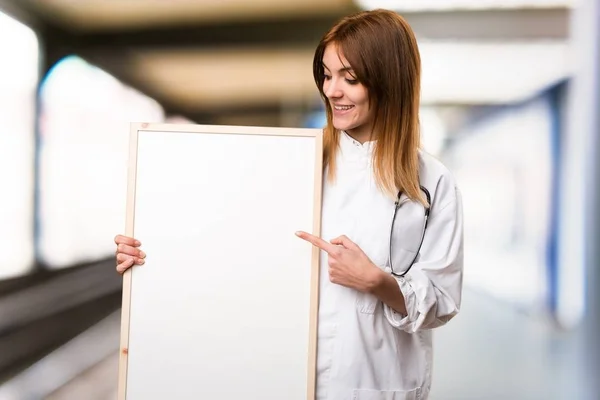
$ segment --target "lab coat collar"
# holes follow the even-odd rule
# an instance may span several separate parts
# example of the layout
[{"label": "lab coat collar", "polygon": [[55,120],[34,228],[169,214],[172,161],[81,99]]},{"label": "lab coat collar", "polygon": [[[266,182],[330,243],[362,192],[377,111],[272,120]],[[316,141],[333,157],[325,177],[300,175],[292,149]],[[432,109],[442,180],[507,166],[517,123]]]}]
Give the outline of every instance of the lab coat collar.
[{"label": "lab coat collar", "polygon": [[341,131],[340,138],[340,146],[343,152],[357,153],[370,155],[374,148],[375,140],[366,141],[366,142],[362,144],[353,138],[344,131]]}]

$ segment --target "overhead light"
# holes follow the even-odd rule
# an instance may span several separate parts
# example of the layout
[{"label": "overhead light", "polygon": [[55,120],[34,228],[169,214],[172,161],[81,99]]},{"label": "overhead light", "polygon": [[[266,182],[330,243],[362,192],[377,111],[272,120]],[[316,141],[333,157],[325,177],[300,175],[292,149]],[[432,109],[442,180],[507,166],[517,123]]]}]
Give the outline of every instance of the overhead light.
[{"label": "overhead light", "polygon": [[359,7],[368,10],[379,8],[408,12],[437,11],[470,10],[504,9],[543,8],[570,8],[574,5],[574,0],[401,0],[355,0]]},{"label": "overhead light", "polygon": [[504,104],[522,101],[569,77],[572,72],[572,65],[570,61],[568,44],[559,41],[495,43],[421,41],[419,45],[422,62],[422,102],[428,104]]}]

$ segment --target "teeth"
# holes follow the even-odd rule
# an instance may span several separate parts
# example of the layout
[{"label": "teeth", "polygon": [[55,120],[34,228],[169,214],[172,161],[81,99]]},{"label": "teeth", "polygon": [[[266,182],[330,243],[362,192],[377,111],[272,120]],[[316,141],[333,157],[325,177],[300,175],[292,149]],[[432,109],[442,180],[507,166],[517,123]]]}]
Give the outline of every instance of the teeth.
[{"label": "teeth", "polygon": [[343,111],[341,110],[348,110],[354,106],[349,105],[351,106],[335,106],[333,107],[337,110]]}]

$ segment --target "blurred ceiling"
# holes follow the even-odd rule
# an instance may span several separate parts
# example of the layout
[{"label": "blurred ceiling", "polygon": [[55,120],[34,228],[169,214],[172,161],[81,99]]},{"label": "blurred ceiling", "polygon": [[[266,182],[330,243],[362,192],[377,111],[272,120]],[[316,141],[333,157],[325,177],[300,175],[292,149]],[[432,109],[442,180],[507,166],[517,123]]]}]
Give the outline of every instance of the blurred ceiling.
[{"label": "blurred ceiling", "polygon": [[274,115],[289,107],[312,108],[318,104],[318,95],[312,79],[312,52],[322,34],[338,19],[362,6],[370,8],[395,6],[408,20],[419,38],[423,62],[423,102],[427,104],[452,105],[482,105],[514,102],[524,99],[569,76],[572,67],[568,58],[570,1],[562,0],[437,0],[401,1],[381,0],[305,0],[298,2],[275,0],[86,0],[0,0],[0,7],[38,29],[44,45],[46,69],[63,56],[76,53],[159,101],[172,113],[181,113],[196,121],[216,116],[269,113]]},{"label": "blurred ceiling", "polygon": [[296,2],[277,0],[131,0],[87,0],[83,1],[65,0],[24,0],[58,23],[75,30],[129,30],[152,26],[169,26],[194,23],[216,23],[228,21],[244,21],[256,19],[277,18],[288,16],[312,16],[331,13],[336,14],[354,8],[350,0],[304,0]]}]

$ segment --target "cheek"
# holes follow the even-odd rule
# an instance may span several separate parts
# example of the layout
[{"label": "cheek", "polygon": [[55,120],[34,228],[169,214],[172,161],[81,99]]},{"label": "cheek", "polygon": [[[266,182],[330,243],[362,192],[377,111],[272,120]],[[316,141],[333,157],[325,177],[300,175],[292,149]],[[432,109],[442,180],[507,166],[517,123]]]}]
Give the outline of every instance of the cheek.
[{"label": "cheek", "polygon": [[369,105],[370,107],[369,97],[365,94],[364,94],[361,99],[362,100],[361,103],[363,107],[367,110],[371,109],[370,108]]},{"label": "cheek", "polygon": [[357,89],[353,94],[352,99],[353,97],[353,103],[367,110],[369,109],[369,99],[368,95],[364,89]]},{"label": "cheek", "polygon": [[360,104],[358,108],[359,112],[361,118],[366,119],[370,118],[371,114],[371,112],[368,101],[367,101],[360,103]]}]

